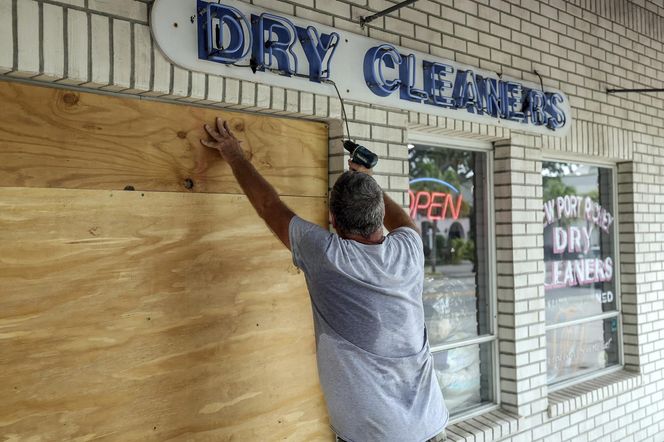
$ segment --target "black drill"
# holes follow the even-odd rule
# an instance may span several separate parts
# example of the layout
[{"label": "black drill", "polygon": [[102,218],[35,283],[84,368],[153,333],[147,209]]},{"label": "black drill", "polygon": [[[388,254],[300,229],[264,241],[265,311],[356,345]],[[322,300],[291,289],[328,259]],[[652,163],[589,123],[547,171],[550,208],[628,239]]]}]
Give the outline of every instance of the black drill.
[{"label": "black drill", "polygon": [[378,160],[378,156],[374,153],[369,150],[365,147],[354,142],[350,140],[344,140],[343,143],[344,148],[350,153],[350,157],[351,161],[368,169],[372,168],[377,164]]}]

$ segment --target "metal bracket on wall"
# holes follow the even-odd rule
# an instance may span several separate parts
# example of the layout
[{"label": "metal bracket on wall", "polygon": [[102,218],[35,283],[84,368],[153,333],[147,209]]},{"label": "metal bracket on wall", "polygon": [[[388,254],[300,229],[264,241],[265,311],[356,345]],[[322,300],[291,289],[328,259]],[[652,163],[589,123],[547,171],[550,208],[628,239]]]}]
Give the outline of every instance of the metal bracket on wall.
[{"label": "metal bracket on wall", "polygon": [[620,93],[628,93],[632,92],[643,93],[651,93],[664,92],[664,89],[645,88],[643,89],[607,89],[606,92],[607,94]]},{"label": "metal bracket on wall", "polygon": [[360,16],[359,20],[361,28],[364,28],[365,25],[376,19],[402,8],[403,7],[414,3],[418,0],[407,0],[386,9],[370,16],[366,17]]}]

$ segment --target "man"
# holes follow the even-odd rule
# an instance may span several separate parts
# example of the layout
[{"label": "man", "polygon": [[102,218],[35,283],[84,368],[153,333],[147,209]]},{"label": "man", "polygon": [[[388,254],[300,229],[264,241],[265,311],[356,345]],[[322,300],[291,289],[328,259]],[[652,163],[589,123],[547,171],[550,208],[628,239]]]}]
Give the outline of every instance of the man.
[{"label": "man", "polygon": [[[424,256],[421,239],[414,223],[401,207],[384,194],[367,169],[349,161],[350,170],[339,177],[330,193],[330,216],[336,234],[299,218],[280,199],[274,189],[245,158],[238,141],[229,130],[226,122],[217,119],[215,128],[205,125],[210,141],[200,140],[204,146],[217,149],[230,166],[234,175],[258,214],[292,253],[294,263],[304,272],[313,307],[319,376],[327,405],[331,425],[339,440],[350,442],[420,442],[435,439],[447,424],[448,416],[434,371],[425,327],[422,300]],[[383,237],[383,223],[390,233]]]}]

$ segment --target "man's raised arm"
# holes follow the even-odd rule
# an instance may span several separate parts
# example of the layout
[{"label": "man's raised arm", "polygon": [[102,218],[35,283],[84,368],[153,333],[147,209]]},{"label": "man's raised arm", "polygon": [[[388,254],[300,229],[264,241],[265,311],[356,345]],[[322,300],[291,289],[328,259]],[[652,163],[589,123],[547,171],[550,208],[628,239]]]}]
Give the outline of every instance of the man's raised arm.
[{"label": "man's raised arm", "polygon": [[227,122],[216,118],[216,129],[206,124],[204,128],[212,140],[200,140],[204,146],[218,150],[230,166],[235,177],[243,191],[258,214],[286,247],[290,249],[289,230],[289,224],[295,213],[283,203],[272,185],[258,172],[250,161],[246,159],[238,141],[228,128]]},{"label": "man's raised arm", "polygon": [[419,230],[409,215],[405,212],[403,208],[393,200],[383,191],[383,194],[385,206],[385,213],[384,224],[388,231],[390,231],[400,227],[407,227],[419,232]]}]

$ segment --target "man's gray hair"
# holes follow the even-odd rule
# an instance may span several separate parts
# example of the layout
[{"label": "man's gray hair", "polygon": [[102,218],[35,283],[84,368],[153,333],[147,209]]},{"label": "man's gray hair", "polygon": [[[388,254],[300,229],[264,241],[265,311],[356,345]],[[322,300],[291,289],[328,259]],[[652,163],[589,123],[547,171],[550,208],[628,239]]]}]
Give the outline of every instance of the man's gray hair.
[{"label": "man's gray hair", "polygon": [[338,178],[333,187],[330,194],[330,210],[336,221],[336,227],[339,233],[358,235],[367,238],[382,227],[385,213],[385,209],[382,190],[376,181],[368,174],[352,171],[346,171]]}]

